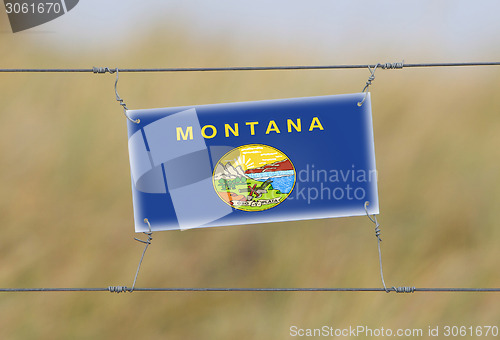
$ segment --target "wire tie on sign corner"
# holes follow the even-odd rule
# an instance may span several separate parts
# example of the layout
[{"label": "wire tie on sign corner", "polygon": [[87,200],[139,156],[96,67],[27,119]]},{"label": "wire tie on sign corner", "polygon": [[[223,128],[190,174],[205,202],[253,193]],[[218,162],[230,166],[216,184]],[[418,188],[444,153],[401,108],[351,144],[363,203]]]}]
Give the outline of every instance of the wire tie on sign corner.
[{"label": "wire tie on sign corner", "polygon": [[380,236],[381,233],[380,226],[375,215],[371,216],[370,215],[367,208],[369,204],[369,200],[364,203],[364,207],[366,214],[372,223],[373,222],[375,225],[375,235],[377,238],[378,249],[379,259],[380,275],[384,290],[388,293],[391,291],[386,287],[386,286],[383,274],[382,259],[380,242],[381,244],[382,240]]},{"label": "wire tie on sign corner", "polygon": [[382,240],[380,236],[381,232],[380,225],[374,213],[371,217],[368,211],[369,201],[364,202],[364,207],[366,214],[371,222],[375,224],[375,235],[377,239],[378,249],[379,261],[380,275],[384,290],[388,293],[393,291],[397,293],[412,293],[415,291],[416,287],[391,287],[391,289],[387,288],[384,279],[382,261],[381,248],[380,244]]},{"label": "wire tie on sign corner", "polygon": [[388,63],[378,63],[372,68],[369,64],[368,66],[369,72],[370,70],[370,75],[362,91],[365,94],[362,100],[356,104],[361,107],[364,103],[366,99],[368,94],[368,90],[369,86],[371,86],[373,81],[375,78],[375,72],[377,68],[388,69],[402,69],[404,66],[404,59],[402,62]]},{"label": "wire tie on sign corner", "polygon": [[363,93],[365,94],[362,100],[356,104],[360,107],[362,106],[366,99],[368,94],[368,91],[367,91],[372,82],[375,78],[375,72],[378,66],[382,64],[376,64],[372,69],[370,65],[368,65],[368,68],[371,74],[366,82],[362,92]]},{"label": "wire tie on sign corner", "polygon": [[123,100],[119,95],[117,91],[117,86],[119,78],[119,69],[117,68],[115,69],[116,75],[115,85],[114,87],[115,89],[116,99],[123,108],[124,110],[124,114],[125,116],[130,122],[138,124],[140,123],[140,119],[136,119],[136,120],[130,118],[127,113],[128,108],[127,107]]},{"label": "wire tie on sign corner", "polygon": [[139,263],[137,268],[132,287],[128,291],[132,293],[134,290],[138,276],[144,257],[149,245],[150,245],[153,238],[152,237],[153,231],[152,233],[151,225],[148,219],[149,218],[145,218],[143,223],[147,223],[148,227],[148,231],[146,232],[142,232],[148,237],[146,241],[137,238],[133,238],[137,241],[145,244],[145,248],[144,249]]},{"label": "wire tie on sign corner", "polygon": [[128,116],[127,111],[128,109],[125,102],[124,101],[119,95],[117,91],[117,86],[119,78],[119,69],[117,68],[101,67],[93,67],[92,70],[94,74],[103,74],[108,73],[112,74],[116,73],[116,78],[114,87],[116,99],[123,108],[125,117],[130,121],[134,123],[138,124],[140,123],[140,119],[133,120]]},{"label": "wire tie on sign corner", "polygon": [[369,205],[370,204],[368,200],[364,203],[364,207],[366,214],[371,221],[372,222],[375,224],[375,235],[380,243],[382,240],[380,236],[381,232],[380,225],[377,220],[375,215],[371,216],[370,216],[367,208]]},{"label": "wire tie on sign corner", "polygon": [[139,272],[141,266],[146,252],[148,247],[151,243],[152,239],[152,232],[151,225],[148,219],[146,218],[145,217],[144,222],[148,224],[148,231],[143,233],[148,236],[147,240],[145,241],[137,238],[133,238],[137,241],[145,244],[145,248],[144,249],[139,263],[136,272],[133,283],[131,289],[126,286],[109,286],[107,290],[112,293],[117,293],[128,292],[132,293],[134,291]]},{"label": "wire tie on sign corner", "polygon": [[144,222],[145,223],[147,223],[148,227],[148,231],[142,233],[148,236],[148,239],[145,241],[137,238],[133,238],[137,241],[148,245],[151,244],[152,236],[151,237],[152,233],[151,225],[147,217],[146,219],[145,217]]}]

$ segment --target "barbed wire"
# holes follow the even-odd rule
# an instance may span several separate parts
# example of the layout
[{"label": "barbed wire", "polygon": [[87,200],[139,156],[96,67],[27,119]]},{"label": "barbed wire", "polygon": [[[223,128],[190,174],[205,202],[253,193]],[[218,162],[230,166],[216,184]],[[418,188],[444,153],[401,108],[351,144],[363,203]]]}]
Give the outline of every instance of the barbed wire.
[{"label": "barbed wire", "polygon": [[[361,292],[410,293],[421,292],[425,293],[434,292],[500,292],[500,288],[444,288],[386,287],[383,276],[380,248],[380,234],[378,222],[368,216],[376,225],[376,235],[378,240],[380,267],[383,288],[174,288],[141,288],[135,287],[138,273],[147,248],[151,240],[151,228],[146,241],[137,240],[146,244],[131,288],[124,286],[109,286],[105,288],[0,288],[0,293],[35,292],[109,292],[113,293],[132,292],[250,292]],[[479,66],[500,66],[500,62],[468,62],[446,63],[408,63],[402,62],[392,63],[362,64],[340,65],[313,65],[291,66],[255,66],[233,67],[208,67],[154,68],[115,68],[104,67],[82,68],[24,68],[0,69],[0,73],[90,73],[99,74],[125,72],[206,72],[229,71],[256,71],[279,70],[302,70],[369,69],[372,73],[363,91],[367,89],[374,77],[374,72],[376,68],[387,69],[418,68],[433,67],[456,67]],[[117,77],[115,84],[116,90]]]},{"label": "barbed wire", "polygon": [[[144,288],[134,287],[133,292],[381,292],[387,293],[386,288],[174,288]],[[111,292],[115,293],[128,292],[132,292],[132,289],[124,286],[112,286],[105,288],[0,288],[0,293],[27,292]],[[398,293],[412,293],[419,292],[423,293],[438,292],[467,292],[476,293],[493,292],[500,293],[500,288],[427,288],[405,287],[398,287],[401,289],[389,290]]]},{"label": "barbed wire", "polygon": [[456,67],[479,66],[500,66],[500,62],[458,62],[436,63],[410,63],[398,62],[396,63],[357,64],[331,65],[310,65],[288,66],[247,66],[225,67],[189,67],[167,68],[127,68],[105,67],[81,68],[8,68],[0,69],[0,72],[7,73],[52,73],[96,73],[101,74],[105,73],[124,72],[206,72],[229,71],[256,71],[279,70],[317,70],[340,69],[362,69],[378,67],[384,69],[418,68],[431,67]]}]

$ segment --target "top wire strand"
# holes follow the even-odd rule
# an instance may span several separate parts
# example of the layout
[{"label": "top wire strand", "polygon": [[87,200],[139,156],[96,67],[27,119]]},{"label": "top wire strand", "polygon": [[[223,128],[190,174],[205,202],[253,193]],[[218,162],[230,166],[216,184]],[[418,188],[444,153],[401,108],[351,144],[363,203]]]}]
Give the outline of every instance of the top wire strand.
[{"label": "top wire strand", "polygon": [[[314,70],[337,69],[360,69],[373,68],[378,65],[382,69],[407,68],[440,67],[454,67],[477,66],[500,66],[500,62],[457,62],[455,63],[381,63],[372,64],[318,65],[286,66],[254,66],[232,67],[192,67],[170,68],[109,68],[105,67],[81,68],[17,68],[7,69],[9,68],[0,69],[0,72],[7,73],[74,73],[106,73],[112,70],[122,72],[205,72],[228,71],[255,71],[278,70]],[[391,67],[394,65],[399,65],[402,67]]]}]

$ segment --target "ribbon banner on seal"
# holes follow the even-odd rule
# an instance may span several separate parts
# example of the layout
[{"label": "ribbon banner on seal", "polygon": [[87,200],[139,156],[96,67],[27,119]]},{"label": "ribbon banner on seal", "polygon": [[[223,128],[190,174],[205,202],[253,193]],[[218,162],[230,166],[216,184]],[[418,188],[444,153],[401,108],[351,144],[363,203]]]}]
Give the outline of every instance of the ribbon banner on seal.
[{"label": "ribbon banner on seal", "polygon": [[141,119],[139,124],[128,121],[128,140],[136,233],[147,231],[146,218],[150,221],[153,230],[171,230],[338,217],[365,215],[364,203],[369,200],[368,213],[379,214],[370,93],[359,107],[365,93],[354,94],[180,107],[126,111],[131,119]]}]

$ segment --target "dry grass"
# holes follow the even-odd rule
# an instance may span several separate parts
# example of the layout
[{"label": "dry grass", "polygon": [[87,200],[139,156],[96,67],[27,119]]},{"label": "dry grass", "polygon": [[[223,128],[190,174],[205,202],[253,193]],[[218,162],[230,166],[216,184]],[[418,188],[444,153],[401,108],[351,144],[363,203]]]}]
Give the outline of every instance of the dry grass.
[{"label": "dry grass", "polygon": [[[5,287],[98,287],[130,283],[143,246],[133,241],[132,209],[125,120],[114,99],[112,75],[67,74],[2,74],[0,85],[0,176],[1,182],[0,203],[0,286]],[[498,269],[500,232],[495,221],[500,198],[498,146],[500,138],[498,69],[476,69],[379,71],[372,92],[376,150],[379,182],[385,275],[389,285],[413,285],[421,287],[499,287]],[[340,327],[362,324],[373,327],[420,328],[440,324],[494,324],[499,320],[498,295],[474,294],[423,294],[403,295],[372,293],[139,293],[115,295],[104,293],[0,294],[0,339],[32,338],[207,339],[238,338],[242,339],[287,338],[289,326],[318,327],[325,324]],[[220,287],[367,287],[380,286],[374,226],[365,218],[336,219],[156,234],[142,268],[138,286]],[[368,74],[364,71],[316,71],[121,75],[120,93],[132,109],[359,92]],[[16,41],[3,33],[0,43],[12,49],[0,51],[1,66],[80,66],[103,65],[140,66],[231,65],[236,57],[224,46],[203,46],[203,57],[193,56],[191,46],[177,37],[146,51],[150,43],[114,52],[100,59],[83,54],[74,63],[39,47],[23,50],[24,37]],[[264,56],[254,64],[281,64],[290,54],[281,52]]]}]

